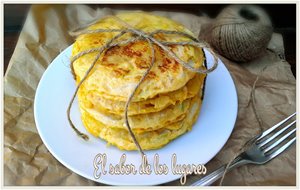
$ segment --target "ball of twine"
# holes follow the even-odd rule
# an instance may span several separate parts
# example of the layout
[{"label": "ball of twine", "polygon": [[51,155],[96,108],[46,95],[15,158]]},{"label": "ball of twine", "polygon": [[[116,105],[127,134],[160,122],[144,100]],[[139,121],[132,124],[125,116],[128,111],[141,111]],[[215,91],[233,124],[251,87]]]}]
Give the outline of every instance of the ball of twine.
[{"label": "ball of twine", "polygon": [[210,30],[208,40],[215,49],[222,55],[234,61],[241,62],[246,62],[254,59],[261,55],[265,51],[270,40],[273,32],[271,21],[266,12],[261,8],[257,6],[251,5],[232,5],[227,7],[220,13],[212,24]]}]

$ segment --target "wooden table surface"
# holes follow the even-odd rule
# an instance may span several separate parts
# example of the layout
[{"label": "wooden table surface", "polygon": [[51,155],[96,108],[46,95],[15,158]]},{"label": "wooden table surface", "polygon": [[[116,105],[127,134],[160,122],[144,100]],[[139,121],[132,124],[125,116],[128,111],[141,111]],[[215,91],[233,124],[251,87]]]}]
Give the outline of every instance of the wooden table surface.
[{"label": "wooden table surface", "polygon": [[[269,4],[265,5],[260,5],[267,11],[270,16],[272,20],[275,32],[279,32],[283,35],[286,59],[291,66],[292,71],[295,77],[296,75],[296,4],[286,4],[282,5],[278,4]],[[24,4],[20,5],[14,4],[5,4],[4,7],[4,75],[5,73],[10,59],[12,55],[16,45],[23,24],[26,18],[27,13],[31,5]],[[159,5],[152,4],[150,5],[142,4],[144,5],[137,5],[133,4],[127,5],[120,5],[116,4],[112,5],[88,5],[94,7],[103,7],[135,9],[141,9],[146,11],[157,10],[182,11],[200,15],[205,14],[211,17],[215,17],[226,4],[219,5],[205,4],[188,4],[166,5],[161,4]],[[280,12],[289,13],[287,14],[277,14]]]}]

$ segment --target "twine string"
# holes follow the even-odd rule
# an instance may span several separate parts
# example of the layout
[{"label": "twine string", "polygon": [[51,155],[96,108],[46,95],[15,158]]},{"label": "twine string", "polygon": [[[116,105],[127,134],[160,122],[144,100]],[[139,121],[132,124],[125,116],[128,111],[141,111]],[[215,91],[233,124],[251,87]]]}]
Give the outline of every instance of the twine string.
[{"label": "twine string", "polygon": [[[256,103],[255,92],[257,85],[257,83],[260,77],[265,70],[268,66],[268,65],[261,70],[256,77],[254,82],[251,88],[250,97],[247,107],[250,103],[251,104],[254,114],[259,126],[259,131],[258,135],[262,133],[263,131],[263,124],[262,119],[261,119],[257,110]],[[227,173],[230,166],[240,154],[246,150],[252,142],[253,141],[247,141],[234,155],[227,164],[225,168],[225,170],[221,178],[219,185],[221,186],[223,183],[226,173]]]},{"label": "twine string", "polygon": [[75,132],[81,137],[85,140],[88,140],[89,138],[87,135],[81,132],[76,128],[71,119],[70,113],[72,105],[80,87],[82,84],[86,79],[91,71],[94,67],[97,61],[100,57],[103,52],[107,49],[110,48],[110,44],[115,40],[120,37],[124,34],[126,33],[124,32],[122,32],[120,33],[111,39],[103,46],[99,49],[99,53],[97,55],[89,68],[86,72],[83,78],[82,78],[77,86],[75,91],[68,106],[67,113],[68,120],[70,125]]},{"label": "twine string", "polygon": [[[128,109],[131,101],[134,96],[135,93],[140,85],[145,79],[152,68],[155,62],[155,50],[153,46],[153,45],[149,39],[145,39],[147,40],[149,45],[151,49],[151,63],[149,67],[143,75],[139,82],[138,83],[135,87],[133,91],[129,97],[126,103],[125,108],[125,120],[126,126],[135,144],[139,150],[143,158],[144,154],[145,155],[133,132],[130,126],[128,116]],[[147,163],[147,160],[146,161]]]},{"label": "twine string", "polygon": [[[197,73],[209,73],[216,69],[218,63],[218,59],[216,55],[209,45],[203,42],[201,42],[192,36],[186,33],[177,31],[161,30],[156,30],[148,34],[140,30],[136,29],[121,19],[115,16],[113,16],[116,20],[120,22],[126,29],[111,29],[83,30],[69,33],[74,36],[78,36],[84,34],[90,34],[110,32],[120,32],[116,36],[112,38],[104,45],[100,47],[94,48],[89,49],[81,52],[74,56],[71,60],[71,67],[74,77],[76,76],[73,68],[73,64],[76,60],[84,55],[89,54],[95,52],[99,52],[96,56],[94,60],[89,68],[86,72],[84,76],[78,84],[69,104],[68,111],[67,109],[68,120],[71,126],[76,133],[85,140],[89,139],[87,135],[79,131],[74,125],[71,119],[70,114],[71,107],[80,87],[86,79],[104,51],[109,49],[115,46],[120,46],[135,42],[139,40],[146,40],[148,43],[151,50],[151,62],[148,68],[143,75],[126,101],[124,117],[125,117],[125,123],[129,133],[132,139],[142,156],[145,155],[130,126],[128,115],[128,109],[131,102],[133,98],[135,93],[147,76],[152,68],[155,62],[155,50],[153,45],[155,44],[165,51],[171,57],[188,70]],[[184,61],[180,59],[177,55],[168,48],[169,45],[189,45],[194,46],[198,48],[205,48],[212,54],[213,58],[213,64],[211,68],[207,69],[198,68],[194,68]],[[193,41],[177,42],[170,42],[157,40],[153,36],[160,33],[165,34],[175,34],[185,36]],[[130,33],[134,35],[126,40],[116,42],[116,40],[126,33]]]}]

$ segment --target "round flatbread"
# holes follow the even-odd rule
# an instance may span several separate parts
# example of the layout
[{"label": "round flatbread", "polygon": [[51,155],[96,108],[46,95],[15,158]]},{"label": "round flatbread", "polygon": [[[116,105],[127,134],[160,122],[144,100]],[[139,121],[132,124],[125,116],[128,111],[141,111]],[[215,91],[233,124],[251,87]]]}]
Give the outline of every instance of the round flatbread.
[{"label": "round flatbread", "polygon": [[[204,74],[196,74],[196,76],[192,79],[183,87],[175,91],[163,94],[159,94],[155,97],[151,99],[148,99],[144,101],[136,102],[131,102],[128,111],[128,115],[130,116],[134,115],[151,113],[160,111],[171,105],[175,105],[176,103],[180,103],[185,100],[193,97],[200,92],[201,94],[203,88],[204,82],[206,75]],[[104,98],[101,94],[97,93],[97,91],[88,91],[81,86],[78,93],[79,99],[81,104],[84,104],[88,108],[94,109],[103,112],[111,113],[124,116],[124,110],[126,102],[120,101],[116,101]]]},{"label": "round flatbread", "polygon": [[[84,88],[88,91],[97,91],[102,97],[119,101],[126,101],[145,72],[150,65],[152,56],[150,47],[147,41],[139,41],[122,46],[117,46],[105,51],[100,58],[84,83]],[[187,82],[195,76],[195,73],[187,70],[160,48],[154,44],[155,54],[155,63],[145,80],[138,89],[132,101],[133,102],[146,100],[160,94],[171,92],[179,89],[186,85]],[[182,25],[164,17],[152,15],[142,12],[135,12],[133,13],[124,13],[117,16],[132,26],[145,32],[150,32],[161,29],[165,30],[180,31],[194,35]],[[107,32],[105,33],[84,34],[79,36],[73,46],[72,53],[72,57],[83,51],[102,46],[119,32]],[[179,58],[196,68],[204,68],[204,62],[205,58],[202,50],[188,45],[172,45],[170,48]],[[72,67],[74,72],[77,83],[83,78],[97,55],[97,51],[82,56],[74,62]],[[123,25],[113,17],[107,17],[89,27],[90,30],[101,29],[124,29]],[[154,36],[157,40],[179,42],[184,41],[191,41],[189,38],[173,34],[158,34]],[[125,40],[130,38],[133,34],[127,34],[118,40]]]},{"label": "round flatbread", "polygon": [[[167,144],[172,140],[192,129],[192,127],[198,117],[201,105],[201,99],[199,96],[195,96],[192,100],[187,114],[185,118],[180,121],[167,125],[157,130],[134,133],[137,139],[143,150],[157,149],[162,147]],[[92,134],[105,140],[110,144],[116,146],[122,150],[138,150],[127,130],[108,127],[94,118],[90,116],[87,112],[83,111],[82,114],[82,119],[83,123],[88,131]]]},{"label": "round flatbread", "polygon": [[[158,112],[154,112],[152,113],[129,116],[129,122],[132,129],[139,129],[154,130],[173,122],[176,121],[184,115],[186,114],[190,105],[191,99],[187,99],[182,102],[175,105],[170,106]],[[94,109],[88,108],[83,104],[80,105],[81,112],[86,112],[94,118],[105,125],[114,128],[127,129],[125,122],[124,115],[119,115],[102,112],[98,111]]]}]

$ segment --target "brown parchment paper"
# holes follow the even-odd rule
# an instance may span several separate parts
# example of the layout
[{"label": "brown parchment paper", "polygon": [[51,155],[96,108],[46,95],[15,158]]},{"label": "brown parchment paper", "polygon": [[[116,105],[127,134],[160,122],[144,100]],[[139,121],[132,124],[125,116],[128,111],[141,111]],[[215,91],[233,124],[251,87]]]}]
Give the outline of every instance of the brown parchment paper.
[{"label": "brown parchment paper", "polygon": [[[69,36],[68,31],[89,23],[104,16],[119,11],[106,8],[93,9],[83,5],[34,5],[30,11],[10,62],[4,80],[4,185],[103,185],[86,179],[72,172],[57,161],[46,148],[39,137],[34,120],[33,109],[33,104],[36,88],[43,73],[52,61],[60,52],[73,43],[73,39]],[[260,58],[246,64],[236,64],[222,57],[221,58],[229,70],[234,80],[238,92],[239,109],[235,127],[230,138],[221,151],[205,166],[211,171],[228,162],[247,140],[259,132],[259,126],[254,114],[250,101],[251,88],[258,74],[264,69],[257,83],[255,92],[258,112],[263,121],[263,128],[266,129],[278,122],[296,110],[296,83],[289,66],[287,62],[279,58],[278,54],[284,55],[283,43],[280,35],[274,34],[269,46],[274,52],[268,51]],[[223,185],[296,185],[296,164],[295,145],[286,152],[265,165],[259,166],[249,165],[238,168],[227,174]],[[155,11],[154,14],[163,15],[182,23],[196,34],[211,20],[206,17],[200,17],[190,14],[175,12],[165,12]],[[186,186],[197,180],[200,176],[188,176]],[[179,180],[164,185],[180,185]]]}]

